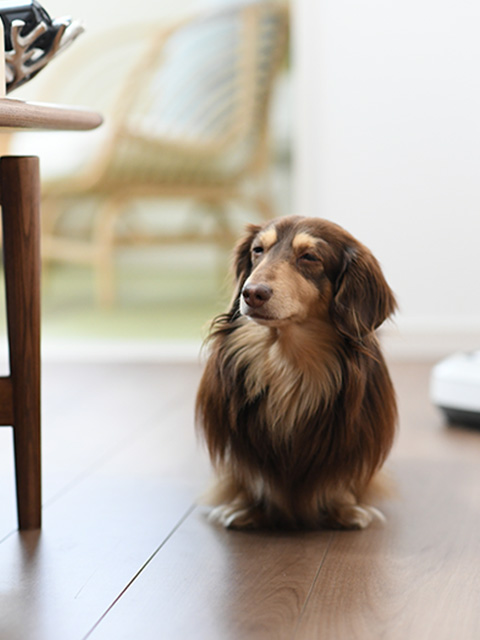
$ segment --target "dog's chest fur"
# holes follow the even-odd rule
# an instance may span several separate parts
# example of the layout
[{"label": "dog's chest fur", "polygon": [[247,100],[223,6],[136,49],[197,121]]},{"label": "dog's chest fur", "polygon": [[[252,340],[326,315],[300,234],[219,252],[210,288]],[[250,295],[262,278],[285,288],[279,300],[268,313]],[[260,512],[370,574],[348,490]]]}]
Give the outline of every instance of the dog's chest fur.
[{"label": "dog's chest fur", "polygon": [[279,436],[289,436],[295,427],[311,418],[314,413],[331,405],[335,400],[342,384],[342,372],[335,340],[330,327],[326,323],[314,322],[309,325],[294,325],[281,329],[271,329],[246,319],[228,338],[226,348],[228,361],[233,364],[236,377],[242,380],[246,403],[260,402],[260,408],[265,426]]}]

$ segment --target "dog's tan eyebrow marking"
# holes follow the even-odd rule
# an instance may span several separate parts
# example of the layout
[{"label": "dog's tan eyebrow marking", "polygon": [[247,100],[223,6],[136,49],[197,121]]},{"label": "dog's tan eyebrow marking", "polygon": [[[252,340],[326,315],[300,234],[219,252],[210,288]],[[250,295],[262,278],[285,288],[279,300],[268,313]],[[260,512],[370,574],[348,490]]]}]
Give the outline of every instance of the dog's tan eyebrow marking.
[{"label": "dog's tan eyebrow marking", "polygon": [[277,241],[277,234],[276,229],[272,227],[272,228],[267,229],[259,234],[258,239],[257,237],[258,242],[262,244],[265,250],[270,249]]},{"label": "dog's tan eyebrow marking", "polygon": [[293,249],[297,250],[314,249],[318,246],[319,239],[305,232],[299,232],[294,238],[292,244]]}]

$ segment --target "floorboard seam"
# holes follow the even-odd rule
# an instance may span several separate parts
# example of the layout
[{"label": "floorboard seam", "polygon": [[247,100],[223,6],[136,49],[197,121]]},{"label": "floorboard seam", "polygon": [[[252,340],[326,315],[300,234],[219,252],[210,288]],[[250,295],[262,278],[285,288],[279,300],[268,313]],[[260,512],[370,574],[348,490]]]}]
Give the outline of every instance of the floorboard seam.
[{"label": "floorboard seam", "polygon": [[148,418],[144,424],[147,425],[127,435],[122,439],[118,441],[116,445],[104,453],[83,470],[74,477],[66,484],[43,503],[43,509],[49,507],[57,502],[96,472],[128,448],[133,443],[138,441],[149,434],[154,430],[158,428],[161,423],[159,419]]},{"label": "floorboard seam", "polygon": [[5,534],[3,538],[0,539],[0,545],[6,541],[8,539],[14,535],[14,534],[19,533],[19,531],[18,529],[14,529],[9,532],[10,533]]},{"label": "floorboard seam", "polygon": [[196,504],[192,504],[169,533],[158,547],[144,563],[105,611],[86,635],[81,640],[87,640],[125,594],[156,556],[195,509],[197,505]]},{"label": "floorboard seam", "polygon": [[332,532],[329,539],[322,557],[317,570],[313,579],[299,615],[292,638],[292,640],[296,640],[304,614],[309,602],[315,586],[321,571],[323,567],[334,538],[334,532]]}]

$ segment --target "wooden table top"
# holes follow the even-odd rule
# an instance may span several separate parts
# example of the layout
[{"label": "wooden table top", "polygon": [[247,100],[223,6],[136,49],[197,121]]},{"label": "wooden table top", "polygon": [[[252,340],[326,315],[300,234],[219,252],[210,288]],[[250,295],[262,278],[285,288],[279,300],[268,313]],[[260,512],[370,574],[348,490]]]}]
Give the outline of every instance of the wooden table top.
[{"label": "wooden table top", "polygon": [[56,130],[89,130],[97,128],[103,121],[102,115],[90,110],[68,106],[28,102],[10,98],[0,98],[0,130]]}]

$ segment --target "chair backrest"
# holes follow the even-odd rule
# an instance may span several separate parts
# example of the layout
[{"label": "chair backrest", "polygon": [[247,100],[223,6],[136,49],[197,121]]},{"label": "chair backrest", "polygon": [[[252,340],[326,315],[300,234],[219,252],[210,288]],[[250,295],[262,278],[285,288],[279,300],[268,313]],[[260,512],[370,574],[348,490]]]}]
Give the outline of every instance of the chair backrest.
[{"label": "chair backrest", "polygon": [[171,166],[177,175],[182,168],[200,163],[214,173],[222,168],[223,173],[239,174],[264,156],[268,110],[273,81],[286,49],[288,15],[284,5],[264,1],[240,5],[194,18],[179,25],[162,39],[157,37],[133,73],[131,86],[123,97],[118,124],[118,138],[110,168],[110,179],[131,173],[134,167],[154,162],[164,171]]},{"label": "chair backrest", "polygon": [[152,136],[193,139],[199,141],[229,141],[245,134],[248,129],[262,120],[272,80],[285,45],[285,11],[279,5],[262,2],[237,7],[194,19],[173,32],[161,48],[152,55],[143,85],[139,89],[134,109],[138,118],[143,118]]},{"label": "chair backrest", "polygon": [[247,173],[253,167],[263,168],[267,158],[267,119],[274,78],[286,53],[288,25],[288,10],[284,5],[272,0],[245,3],[186,19],[170,27],[145,23],[115,28],[105,33],[89,35],[55,64],[54,73],[45,72],[46,83],[37,98],[74,104],[78,102],[101,110],[105,115],[105,124],[93,142],[82,180],[87,190],[108,192],[112,187],[124,186],[128,190],[138,183],[158,184],[160,178],[172,182],[226,181]]}]

